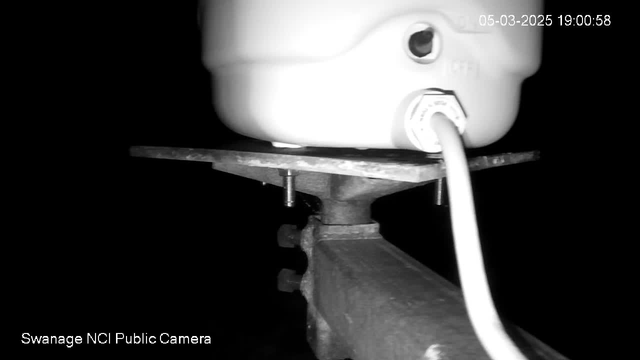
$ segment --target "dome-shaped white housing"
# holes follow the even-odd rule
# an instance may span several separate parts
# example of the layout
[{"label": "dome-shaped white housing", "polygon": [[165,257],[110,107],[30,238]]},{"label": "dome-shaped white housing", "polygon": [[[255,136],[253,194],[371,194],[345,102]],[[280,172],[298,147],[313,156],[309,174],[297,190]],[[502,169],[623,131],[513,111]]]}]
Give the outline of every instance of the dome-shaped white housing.
[{"label": "dome-shaped white housing", "polygon": [[497,141],[510,129],[517,115],[522,81],[538,69],[541,56],[541,27],[521,24],[526,15],[542,15],[542,0],[330,0],[316,1],[294,0],[212,0],[203,2],[201,24],[204,36],[204,61],[214,77],[214,104],[221,119],[229,128],[241,134],[262,140],[307,146],[416,149],[403,129],[407,108],[425,89],[436,88],[454,91],[468,117],[464,137],[467,147],[481,147]]}]

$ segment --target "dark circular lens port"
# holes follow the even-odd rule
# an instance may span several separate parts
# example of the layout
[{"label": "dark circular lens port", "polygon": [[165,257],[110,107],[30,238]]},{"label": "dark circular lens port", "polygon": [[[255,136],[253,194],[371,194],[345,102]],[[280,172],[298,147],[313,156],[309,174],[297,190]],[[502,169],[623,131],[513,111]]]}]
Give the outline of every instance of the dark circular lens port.
[{"label": "dark circular lens port", "polygon": [[433,42],[435,34],[432,28],[428,28],[421,31],[415,33],[410,36],[409,41],[409,49],[412,54],[417,57],[420,58],[427,56],[433,51]]}]

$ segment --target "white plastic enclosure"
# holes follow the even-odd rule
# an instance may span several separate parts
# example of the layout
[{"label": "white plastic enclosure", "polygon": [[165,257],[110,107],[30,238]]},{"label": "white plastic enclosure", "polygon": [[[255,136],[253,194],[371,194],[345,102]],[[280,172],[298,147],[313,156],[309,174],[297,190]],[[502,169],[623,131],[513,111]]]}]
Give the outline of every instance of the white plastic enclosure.
[{"label": "white plastic enclosure", "polygon": [[468,118],[463,138],[467,147],[481,147],[497,141],[507,133],[517,116],[522,81],[537,71],[540,65],[542,28],[536,25],[543,15],[542,0],[211,0],[202,2],[201,23],[204,44],[203,60],[214,78],[214,105],[223,123],[237,133],[262,140],[306,146],[405,149],[417,150],[409,139],[404,124],[411,103],[427,89],[435,88],[454,91]]}]

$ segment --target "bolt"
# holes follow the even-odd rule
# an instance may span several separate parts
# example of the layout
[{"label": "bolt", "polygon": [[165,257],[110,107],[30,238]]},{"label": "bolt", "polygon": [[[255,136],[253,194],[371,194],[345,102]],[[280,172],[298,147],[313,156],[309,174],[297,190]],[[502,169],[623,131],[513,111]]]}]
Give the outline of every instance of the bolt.
[{"label": "bolt", "polygon": [[294,207],[295,203],[295,179],[296,174],[291,170],[288,169],[284,170],[280,170],[280,174],[283,178],[284,198],[284,205],[290,208]]},{"label": "bolt", "polygon": [[279,246],[285,248],[293,248],[296,246],[300,246],[301,238],[301,231],[297,229],[297,227],[293,225],[289,224],[284,224],[279,228],[277,236]]},{"label": "bolt", "polygon": [[445,201],[444,199],[445,195],[444,182],[444,178],[441,178],[436,181],[435,188],[435,205],[440,206],[445,205]]},{"label": "bolt", "polygon": [[290,269],[282,269],[278,275],[278,290],[285,292],[292,292],[300,289],[301,282],[302,280],[302,276],[295,273],[295,271]]}]

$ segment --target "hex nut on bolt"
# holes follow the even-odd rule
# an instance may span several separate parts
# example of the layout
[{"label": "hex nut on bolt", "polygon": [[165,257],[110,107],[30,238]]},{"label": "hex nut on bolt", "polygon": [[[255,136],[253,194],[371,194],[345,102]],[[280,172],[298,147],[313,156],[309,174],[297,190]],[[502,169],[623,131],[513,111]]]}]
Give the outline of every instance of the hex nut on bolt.
[{"label": "hex nut on bolt", "polygon": [[295,271],[290,269],[282,269],[278,275],[278,290],[285,292],[292,292],[300,289],[300,285],[302,280],[302,276],[295,273]]},{"label": "hex nut on bolt", "polygon": [[289,224],[284,224],[279,228],[277,236],[279,246],[285,248],[293,248],[296,246],[300,246],[301,238],[301,231],[297,229],[297,227],[293,225]]}]

